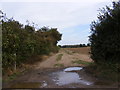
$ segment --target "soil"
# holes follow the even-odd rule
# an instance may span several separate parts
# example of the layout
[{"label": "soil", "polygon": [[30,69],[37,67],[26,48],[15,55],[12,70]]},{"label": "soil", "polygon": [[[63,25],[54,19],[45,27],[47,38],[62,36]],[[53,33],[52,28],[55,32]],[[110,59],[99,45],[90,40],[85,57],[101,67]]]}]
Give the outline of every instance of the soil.
[{"label": "soil", "polygon": [[[3,82],[3,88],[117,88],[118,86],[117,82],[113,84],[111,84],[107,82],[103,84],[104,80],[103,81],[99,81],[99,80],[88,73],[86,73],[84,69],[81,70],[76,72],[78,74],[79,74],[81,78],[92,82],[94,83],[91,85],[86,85],[78,83],[73,83],[65,85],[60,86],[55,83],[51,78],[56,76],[52,75],[52,73],[60,72],[64,69],[68,67],[73,67],[77,66],[78,67],[83,67],[83,68],[87,65],[83,64],[79,64],[71,62],[77,60],[82,60],[88,62],[93,62],[91,58],[90,57],[89,53],[90,49],[90,48],[88,47],[84,48],[74,48],[62,49],[56,54],[52,55],[49,57],[43,60],[32,65],[32,69],[28,70],[29,71],[24,72],[16,78],[16,79],[9,82]],[[61,58],[58,60],[56,60],[60,54],[62,54]]]},{"label": "soil", "polygon": [[[61,64],[65,67],[72,66],[85,66],[81,64],[72,63],[72,61],[79,60],[87,61],[88,62],[92,62],[92,60],[89,55],[88,52],[89,52],[89,48],[78,48],[74,49],[76,48],[70,48],[72,49],[69,48],[67,49],[62,49],[56,54],[48,58],[48,59],[41,62],[39,62],[35,65],[35,69],[48,68],[55,68],[55,64]],[[61,60],[58,61],[55,59],[59,56],[58,55],[62,54],[63,55],[61,59]],[[85,53],[82,53],[83,52]]]}]

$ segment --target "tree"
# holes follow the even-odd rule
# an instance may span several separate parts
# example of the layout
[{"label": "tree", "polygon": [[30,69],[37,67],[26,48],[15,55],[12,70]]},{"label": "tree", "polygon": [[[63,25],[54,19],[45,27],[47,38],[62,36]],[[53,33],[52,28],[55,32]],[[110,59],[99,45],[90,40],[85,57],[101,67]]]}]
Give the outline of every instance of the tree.
[{"label": "tree", "polygon": [[105,6],[107,7],[105,8],[103,8],[99,14],[98,16],[98,20],[93,22],[92,21],[91,28],[91,35],[89,41],[90,39],[91,45],[91,56],[92,58],[97,64],[102,62],[107,63],[116,63],[116,64],[120,62],[120,34],[119,36],[120,30],[120,1],[116,2],[114,2],[112,3],[112,7]]},{"label": "tree", "polygon": [[57,52],[59,48],[58,49],[57,42],[62,39],[61,38],[62,34],[59,33],[56,28],[52,28],[50,29],[46,27],[36,30],[35,29],[34,24],[33,26],[29,25],[23,25],[18,22],[20,21],[16,21],[12,18],[13,19],[8,19],[5,14],[0,11],[0,20],[2,20],[2,24],[1,22],[0,25],[2,25],[2,52],[2,67],[3,71],[8,70],[6,69],[16,70],[16,68],[20,66],[23,63],[29,62],[29,58],[32,56],[47,54],[49,54],[51,52]]}]

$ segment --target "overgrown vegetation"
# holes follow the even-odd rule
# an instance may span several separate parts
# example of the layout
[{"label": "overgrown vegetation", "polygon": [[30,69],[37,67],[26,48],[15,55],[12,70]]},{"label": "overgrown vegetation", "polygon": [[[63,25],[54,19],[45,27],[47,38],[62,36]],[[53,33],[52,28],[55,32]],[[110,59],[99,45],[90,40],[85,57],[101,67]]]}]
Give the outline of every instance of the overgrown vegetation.
[{"label": "overgrown vegetation", "polygon": [[[110,64],[106,65],[108,64],[102,64],[100,65],[94,63],[90,64],[90,65],[86,67],[86,71],[90,73],[95,77],[96,77],[100,80],[106,81],[107,79],[107,82],[110,81],[110,83],[113,82],[118,82],[119,76],[117,72],[118,71],[113,71],[115,70],[108,65]],[[116,70],[118,69],[114,69]]]},{"label": "overgrown vegetation", "polygon": [[[114,77],[115,77],[120,69],[120,64],[119,66],[120,60],[120,34],[119,36],[120,30],[120,1],[116,2],[113,2],[111,7],[106,6],[106,8],[103,8],[99,14],[98,16],[98,20],[93,22],[92,21],[91,28],[91,33],[92,33],[90,37],[91,47],[91,57],[94,61],[95,62],[94,71],[98,72],[99,74],[97,75],[102,77],[108,76],[109,78]],[[112,75],[114,76],[111,76]],[[112,77],[109,77],[110,76]]]},{"label": "overgrown vegetation", "polygon": [[98,21],[96,21],[92,22],[91,27],[92,35],[90,36],[91,48],[91,55],[92,59],[96,62],[94,63],[98,63],[98,64],[102,62],[106,63],[110,62],[116,64],[120,62],[120,35],[119,36],[120,30],[120,1],[118,2],[113,2],[113,7],[111,7],[111,8],[107,6],[106,9],[104,7],[101,11],[101,12],[98,17]]},{"label": "overgrown vegetation", "polygon": [[22,73],[24,72],[17,72],[15,73],[14,73],[7,78],[8,79],[4,79],[2,80],[7,82],[13,80]]},{"label": "overgrown vegetation", "polygon": [[3,74],[4,72],[4,71],[9,69],[13,71],[13,70],[17,70],[15,69],[23,64],[22,63],[30,62],[29,61],[29,59],[26,59],[32,56],[48,54],[51,52],[56,52],[58,51],[57,42],[62,39],[61,38],[62,35],[57,31],[57,28],[49,28],[45,27],[38,29],[35,28],[34,25],[35,24],[31,25],[30,24],[24,25],[13,19],[8,19],[5,14],[1,11],[0,10],[1,15],[0,18],[2,22],[0,23],[2,26],[2,59],[2,64]]}]

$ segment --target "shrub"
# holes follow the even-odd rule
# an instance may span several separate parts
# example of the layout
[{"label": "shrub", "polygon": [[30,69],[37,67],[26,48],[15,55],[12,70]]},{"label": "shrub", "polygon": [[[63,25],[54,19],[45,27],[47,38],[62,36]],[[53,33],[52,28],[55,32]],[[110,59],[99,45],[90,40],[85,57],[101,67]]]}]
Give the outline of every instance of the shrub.
[{"label": "shrub", "polygon": [[106,6],[106,8],[103,8],[99,14],[98,16],[98,20],[93,22],[92,21],[91,28],[91,33],[92,33],[89,40],[90,40],[91,44],[91,55],[92,59],[96,62],[94,63],[100,64],[101,62],[106,63],[106,64],[112,62],[110,63],[113,63],[108,65],[116,64],[120,62],[120,34],[119,36],[120,30],[120,1],[116,2],[113,2],[113,6],[111,7]]}]

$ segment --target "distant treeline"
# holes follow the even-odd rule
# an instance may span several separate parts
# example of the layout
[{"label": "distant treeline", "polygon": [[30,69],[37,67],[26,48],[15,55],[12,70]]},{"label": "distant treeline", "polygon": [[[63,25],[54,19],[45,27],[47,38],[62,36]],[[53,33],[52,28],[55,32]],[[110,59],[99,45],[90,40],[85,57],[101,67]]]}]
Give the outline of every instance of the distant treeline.
[{"label": "distant treeline", "polygon": [[78,45],[62,45],[64,46],[59,45],[59,47],[64,48],[76,48],[83,47],[87,47],[91,45],[89,44],[80,44]]},{"label": "distant treeline", "polygon": [[1,18],[2,23],[0,23],[0,24],[2,27],[2,67],[3,71],[7,70],[8,69],[12,70],[16,70],[16,68],[21,66],[24,63],[29,62],[29,57],[39,55],[43,55],[48,54],[52,52],[57,52],[59,48],[57,45],[58,41],[61,40],[62,33],[61,35],[57,30],[57,28],[50,28],[44,27],[37,30],[35,29],[34,25],[28,25],[30,24],[24,25],[13,19],[8,19],[5,14],[1,11],[0,13],[1,15],[0,20]]}]

